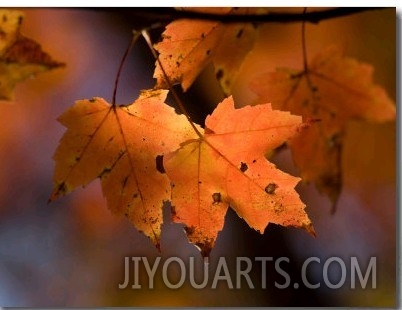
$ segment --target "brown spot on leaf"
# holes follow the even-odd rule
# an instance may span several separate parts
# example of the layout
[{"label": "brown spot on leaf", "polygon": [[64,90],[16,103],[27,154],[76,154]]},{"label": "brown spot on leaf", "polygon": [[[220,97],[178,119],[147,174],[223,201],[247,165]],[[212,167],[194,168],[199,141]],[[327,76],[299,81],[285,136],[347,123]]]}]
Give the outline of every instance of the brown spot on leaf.
[{"label": "brown spot on leaf", "polygon": [[213,199],[213,203],[216,204],[221,202],[221,193],[217,192],[218,193],[213,193],[212,197]]},{"label": "brown spot on leaf", "polygon": [[236,35],[237,40],[238,39],[241,38],[241,37],[243,33],[243,29],[240,29]]},{"label": "brown spot on leaf", "polygon": [[278,186],[274,183],[269,183],[265,188],[265,192],[272,195],[273,194],[275,194],[275,191]]},{"label": "brown spot on leaf", "polygon": [[248,165],[246,163],[242,162],[241,161],[240,169],[243,173],[244,172],[248,170]]},{"label": "brown spot on leaf", "polygon": [[193,226],[187,227],[189,226],[185,226],[184,229],[188,235],[190,235],[194,233],[195,231],[195,227]]},{"label": "brown spot on leaf", "polygon": [[220,70],[216,71],[216,74],[215,74],[218,81],[222,79],[224,75],[224,73],[222,69],[218,69]]},{"label": "brown spot on leaf", "polygon": [[277,214],[279,214],[283,212],[284,210],[284,205],[283,207],[282,203],[278,203],[274,205],[274,212]]}]

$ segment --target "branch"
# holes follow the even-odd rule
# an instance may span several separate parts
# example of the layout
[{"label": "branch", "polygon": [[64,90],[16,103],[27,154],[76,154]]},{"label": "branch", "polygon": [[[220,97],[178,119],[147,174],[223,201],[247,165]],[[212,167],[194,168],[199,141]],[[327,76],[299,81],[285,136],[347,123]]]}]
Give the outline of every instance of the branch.
[{"label": "branch", "polygon": [[374,10],[386,9],[388,7],[349,7],[335,8],[319,11],[314,11],[303,14],[304,13],[278,13],[274,12],[266,14],[225,14],[218,14],[181,10],[177,10],[173,8],[142,8],[138,7],[131,11],[131,14],[144,17],[144,14],[147,19],[164,23],[165,21],[167,23],[177,19],[187,18],[186,19],[218,21],[224,23],[252,22],[273,23],[288,23],[305,21],[316,24],[323,20],[346,16],[362,12]]}]

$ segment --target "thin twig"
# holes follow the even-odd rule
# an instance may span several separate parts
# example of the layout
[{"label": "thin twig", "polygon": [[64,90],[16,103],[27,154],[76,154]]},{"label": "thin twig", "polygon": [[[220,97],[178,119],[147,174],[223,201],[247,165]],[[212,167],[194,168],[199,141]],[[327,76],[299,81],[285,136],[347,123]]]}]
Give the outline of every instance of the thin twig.
[{"label": "thin twig", "polygon": [[303,13],[287,13],[273,12],[265,14],[218,14],[186,10],[177,10],[173,8],[135,8],[130,14],[145,17],[150,20],[156,20],[162,23],[167,23],[179,19],[205,20],[214,21],[225,23],[253,22],[270,23],[289,23],[305,21],[316,24],[323,20],[335,18],[373,10],[387,9],[387,7],[342,7],[338,8],[334,8],[318,11],[312,11],[305,14]]},{"label": "thin twig", "polygon": [[[303,20],[301,26],[301,35],[302,45],[303,65],[303,75],[305,76],[307,84],[311,92],[313,101],[313,108],[315,112],[317,106],[316,101],[316,92],[317,90],[309,76],[309,70],[307,53],[306,34],[306,22],[307,21]],[[303,9],[303,14],[307,14],[307,7]]]},{"label": "thin twig", "polygon": [[184,114],[194,130],[198,136],[199,136],[202,140],[203,136],[192,121],[188,113],[181,100],[174,89],[172,84],[154,48],[147,30],[142,30],[141,33],[150,49],[154,57],[158,63],[161,69],[166,82],[172,94],[175,101],[178,105],[183,114]]},{"label": "thin twig", "polygon": [[114,87],[112,101],[112,106],[115,106],[116,104],[116,96],[119,80],[122,70],[123,66],[128,55],[128,54],[132,48],[138,38],[139,38],[140,34],[138,33],[133,33],[133,35],[129,44],[125,51],[120,63],[116,77]]}]

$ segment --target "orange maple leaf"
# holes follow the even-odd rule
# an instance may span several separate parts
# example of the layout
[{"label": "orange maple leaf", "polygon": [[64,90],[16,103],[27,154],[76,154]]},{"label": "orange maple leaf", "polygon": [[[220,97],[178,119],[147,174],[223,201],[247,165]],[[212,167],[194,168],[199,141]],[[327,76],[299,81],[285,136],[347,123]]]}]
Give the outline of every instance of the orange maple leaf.
[{"label": "orange maple leaf", "polygon": [[307,119],[312,118],[318,120],[302,133],[289,142],[295,164],[299,167],[303,180],[314,182],[319,190],[329,196],[335,208],[342,186],[342,178],[341,155],[343,139],[348,121],[355,119],[377,122],[395,120],[395,104],[389,97],[384,89],[373,82],[373,67],[367,64],[361,63],[352,58],[344,57],[339,48],[333,46],[318,54],[308,66],[307,70],[299,71],[288,69],[279,69],[275,72],[264,73],[253,80],[250,86],[252,90],[258,94],[261,102],[269,100],[274,108],[300,115]]},{"label": "orange maple leaf", "polygon": [[287,174],[278,169],[264,157],[267,152],[279,146],[298,132],[302,126],[300,117],[289,114],[291,113],[272,110],[270,104],[235,109],[233,100],[230,96],[222,102],[206,120],[206,128],[199,138],[186,141],[176,152],[165,155],[164,166],[167,174],[174,184],[172,191],[173,221],[184,223],[190,241],[200,247],[203,255],[208,255],[214,244],[218,233],[223,227],[225,214],[230,206],[253,228],[263,233],[269,222],[287,226],[303,227],[314,234],[313,226],[304,210],[305,207],[294,188],[300,179]]},{"label": "orange maple leaf", "polygon": [[13,91],[16,84],[39,73],[65,65],[55,61],[47,54],[43,52],[39,44],[32,40],[20,34],[20,27],[23,17],[23,12],[11,10],[0,10],[0,99],[13,100]]},{"label": "orange maple leaf", "polygon": [[162,221],[162,203],[170,198],[170,180],[158,166],[158,158],[168,152],[176,150],[181,142],[190,138],[194,135],[194,131],[184,115],[177,115],[173,109],[164,103],[168,90],[151,90],[142,92],[139,98],[132,104],[128,106],[116,106],[110,105],[101,98],[95,98],[91,100],[79,100],[58,119],[67,129],[53,157],[56,163],[53,181],[55,186],[49,200],[53,200],[68,193],[78,186],[84,186],[94,179],[100,177],[103,192],[106,197],[109,209],[115,213],[127,216],[137,229],[145,234],[159,247],[160,229]]},{"label": "orange maple leaf", "polygon": [[[241,67],[243,60],[253,47],[257,33],[255,24],[247,23],[225,24],[214,21],[202,21],[183,19],[172,22],[168,25],[162,35],[162,41],[156,44],[155,48],[160,54],[159,58],[165,71],[173,84],[180,84],[185,92],[190,87],[196,78],[209,63],[213,62],[215,69],[215,74],[225,94],[230,94],[232,85]],[[259,9],[239,8],[201,8],[202,12],[226,14],[248,14],[250,10],[257,13]],[[165,77],[158,62],[157,61],[154,76],[157,80],[156,88],[168,88]]]}]

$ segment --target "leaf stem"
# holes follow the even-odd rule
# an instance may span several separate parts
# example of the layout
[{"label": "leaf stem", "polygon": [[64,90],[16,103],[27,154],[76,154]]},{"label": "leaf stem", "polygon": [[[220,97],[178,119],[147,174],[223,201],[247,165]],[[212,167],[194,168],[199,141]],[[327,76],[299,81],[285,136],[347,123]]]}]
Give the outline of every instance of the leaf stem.
[{"label": "leaf stem", "polygon": [[150,49],[152,54],[158,63],[161,69],[166,82],[170,90],[175,101],[178,105],[181,111],[186,117],[193,129],[200,138],[201,139],[203,139],[203,136],[197,128],[191,119],[187,111],[178,95],[174,89],[172,84],[159,58],[154,48],[147,30],[143,29],[141,33]]},{"label": "leaf stem", "polygon": [[[306,79],[308,86],[311,91],[313,100],[314,107],[313,110],[317,109],[316,105],[317,96],[316,98],[316,93],[317,89],[312,82],[309,74],[310,70],[308,66],[307,48],[306,39],[306,23],[304,19],[301,26],[302,51],[303,57],[303,73]],[[303,14],[307,14],[307,7],[305,7],[303,11]]]},{"label": "leaf stem", "polygon": [[112,102],[112,106],[115,107],[116,105],[116,95],[119,81],[123,66],[128,55],[128,54],[139,37],[141,35],[138,33],[133,33],[132,37],[128,46],[126,49],[124,54],[121,60],[116,76],[113,93]]}]

